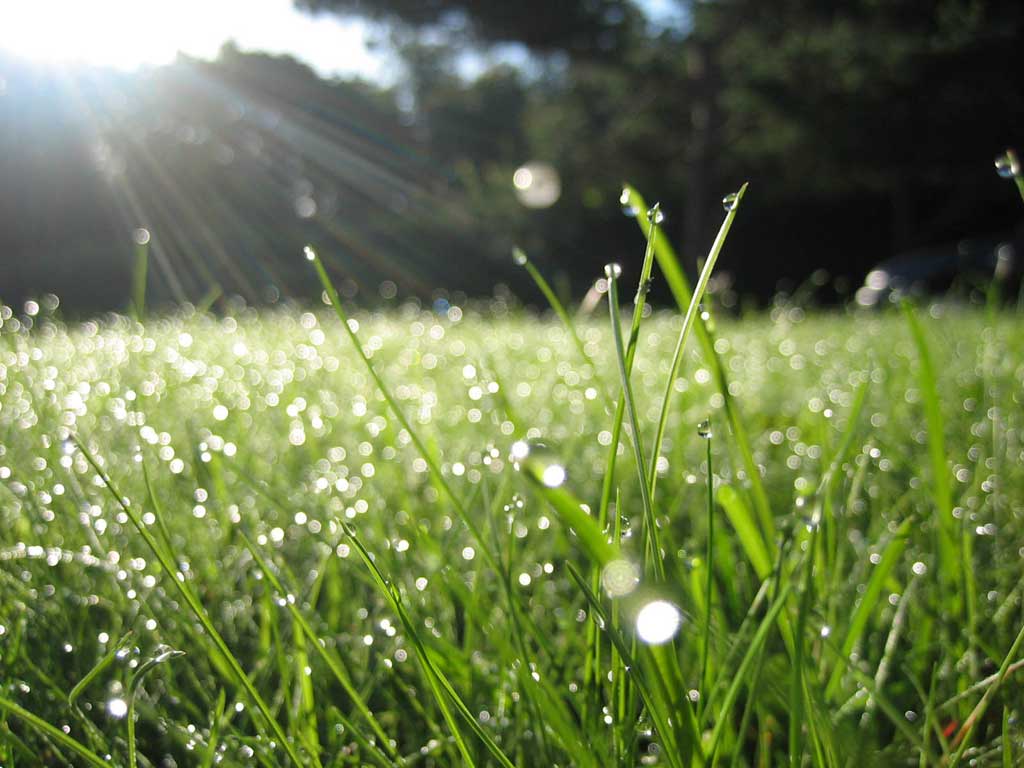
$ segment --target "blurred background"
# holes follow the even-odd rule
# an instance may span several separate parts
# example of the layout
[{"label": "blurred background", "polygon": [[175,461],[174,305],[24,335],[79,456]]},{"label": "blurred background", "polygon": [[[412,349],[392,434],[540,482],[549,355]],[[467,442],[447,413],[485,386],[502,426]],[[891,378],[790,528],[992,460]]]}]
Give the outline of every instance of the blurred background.
[{"label": "blurred background", "polygon": [[[492,295],[497,287],[539,304],[529,279],[510,257],[512,245],[522,246],[565,296],[582,296],[610,261],[622,261],[627,280],[638,273],[644,241],[618,201],[627,180],[666,211],[664,226],[690,271],[707,251],[722,219],[721,197],[749,180],[750,189],[719,265],[718,298],[725,306],[757,306],[782,290],[827,303],[855,298],[871,304],[896,280],[939,289],[1001,275],[1020,280],[1016,255],[1024,245],[1024,207],[1014,187],[993,170],[993,156],[1024,141],[1024,4],[978,0],[855,0],[850,2],[723,0],[273,0],[0,1],[0,301],[11,304],[53,293],[70,315],[126,307],[137,247],[149,249],[149,305],[239,295],[252,304],[318,296],[315,277],[302,259],[302,246],[311,242],[357,300],[368,302]],[[669,296],[656,281],[653,298]]]}]

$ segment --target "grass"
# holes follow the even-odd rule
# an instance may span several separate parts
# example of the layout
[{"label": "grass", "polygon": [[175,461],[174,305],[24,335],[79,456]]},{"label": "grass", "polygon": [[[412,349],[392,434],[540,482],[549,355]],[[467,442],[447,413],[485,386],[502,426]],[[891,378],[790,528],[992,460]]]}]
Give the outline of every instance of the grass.
[{"label": "grass", "polygon": [[[618,279],[609,279],[610,318],[579,316],[556,302],[554,317],[525,313],[500,299],[442,316],[409,304],[353,314],[332,291],[329,264],[313,258],[334,311],[235,309],[224,317],[193,310],[142,320],[114,315],[83,323],[0,316],[0,765],[170,765],[778,765],[1010,765],[1024,759],[1020,676],[1024,619],[1024,343],[1017,315],[950,302],[900,310],[818,313],[780,301],[768,315],[698,319],[703,275],[695,299],[667,241],[639,204],[636,218],[649,241],[643,274],[659,265],[681,307],[646,315],[640,289],[631,325],[622,326]],[[521,252],[516,259],[544,282]]]}]

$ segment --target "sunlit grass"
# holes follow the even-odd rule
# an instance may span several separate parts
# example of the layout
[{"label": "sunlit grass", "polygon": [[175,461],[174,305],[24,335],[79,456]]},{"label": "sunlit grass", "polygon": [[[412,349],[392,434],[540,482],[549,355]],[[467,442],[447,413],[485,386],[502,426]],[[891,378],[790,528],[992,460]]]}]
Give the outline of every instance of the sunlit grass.
[{"label": "sunlit grass", "polygon": [[[1024,343],[1018,316],[942,302],[915,310],[819,314],[780,302],[768,313],[735,320],[710,314],[658,311],[620,329],[602,318],[525,314],[502,299],[439,314],[408,303],[369,314],[342,306],[334,294],[336,312],[233,307],[224,317],[189,310],[140,322],[120,315],[68,326],[44,309],[31,319],[0,309],[0,763],[167,764],[308,765],[822,765],[940,763],[1012,764],[1024,756],[1020,719],[1024,517]],[[662,237],[640,211],[637,222],[655,237],[648,255],[687,302],[690,289]]]}]

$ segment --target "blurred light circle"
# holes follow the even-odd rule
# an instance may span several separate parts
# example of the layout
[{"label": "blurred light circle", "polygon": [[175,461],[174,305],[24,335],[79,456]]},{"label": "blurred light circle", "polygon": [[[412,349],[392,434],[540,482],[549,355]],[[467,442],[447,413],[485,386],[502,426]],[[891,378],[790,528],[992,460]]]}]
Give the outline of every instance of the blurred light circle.
[{"label": "blurred light circle", "polygon": [[150,239],[150,233],[147,229],[139,227],[133,231],[133,239],[136,244],[141,245],[145,245],[149,243]]},{"label": "blurred light circle", "polygon": [[513,173],[513,184],[517,198],[525,206],[531,208],[544,208],[549,207],[559,200],[561,192],[561,186],[559,174],[551,164],[539,162],[531,162],[520,167]]},{"label": "blurred light circle", "polygon": [[654,645],[665,643],[675,636],[681,626],[682,618],[680,611],[673,603],[660,599],[649,602],[641,608],[637,615],[636,622],[637,634],[643,642]]}]

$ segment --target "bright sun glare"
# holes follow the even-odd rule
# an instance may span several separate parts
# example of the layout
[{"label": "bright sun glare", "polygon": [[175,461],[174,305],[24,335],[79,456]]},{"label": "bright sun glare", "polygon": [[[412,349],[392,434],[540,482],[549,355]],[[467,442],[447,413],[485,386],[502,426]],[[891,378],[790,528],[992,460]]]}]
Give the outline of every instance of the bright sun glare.
[{"label": "bright sun glare", "polygon": [[365,25],[328,16],[313,17],[294,10],[291,0],[53,0],[44,2],[0,2],[0,48],[26,58],[50,62],[79,63],[128,70],[171,62],[179,51],[202,58],[213,58],[224,42],[234,40],[241,48],[293,54],[325,74],[357,73],[368,76],[379,76],[383,62],[365,47]]}]

